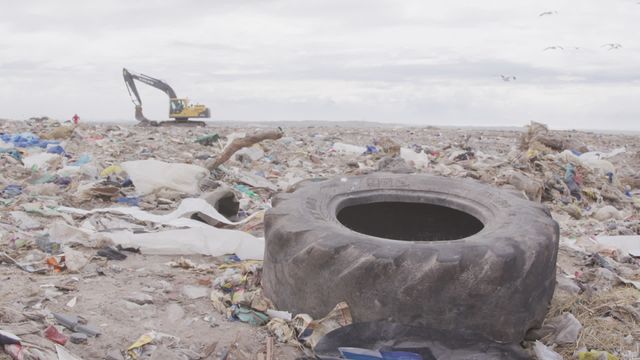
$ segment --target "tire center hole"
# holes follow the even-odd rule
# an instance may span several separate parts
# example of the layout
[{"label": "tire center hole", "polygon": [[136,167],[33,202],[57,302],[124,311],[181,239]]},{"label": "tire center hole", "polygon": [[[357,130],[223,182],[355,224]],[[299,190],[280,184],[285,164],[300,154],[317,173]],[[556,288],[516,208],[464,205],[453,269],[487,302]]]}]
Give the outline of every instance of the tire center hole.
[{"label": "tire center hole", "polygon": [[374,202],[344,207],[338,212],[337,218],[340,223],[354,231],[371,236],[396,240],[413,241],[436,241],[461,239],[473,235],[483,229],[483,223],[475,217],[465,212],[448,207],[433,204],[409,202]]}]

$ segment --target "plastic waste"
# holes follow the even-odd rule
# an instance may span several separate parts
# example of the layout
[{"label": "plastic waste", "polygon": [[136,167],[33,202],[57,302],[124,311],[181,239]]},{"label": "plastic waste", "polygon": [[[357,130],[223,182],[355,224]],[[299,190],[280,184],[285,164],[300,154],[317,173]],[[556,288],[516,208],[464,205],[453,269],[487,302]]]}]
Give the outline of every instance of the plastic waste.
[{"label": "plastic waste", "polygon": [[248,217],[236,222],[230,221],[204,199],[198,198],[187,198],[182,201],[176,210],[168,214],[160,215],[150,213],[137,208],[126,207],[101,208],[90,210],[86,210],[67,207],[58,207],[59,211],[73,214],[86,215],[97,213],[111,213],[127,215],[131,216],[138,220],[180,227],[212,227],[200,221],[189,219],[195,214],[204,215],[217,221],[229,225],[241,225],[262,213],[257,212]]},{"label": "plastic waste", "polygon": [[7,331],[0,330],[0,345],[20,344],[20,338],[12,333],[11,333]]},{"label": "plastic waste", "polygon": [[79,317],[75,315],[64,314],[60,313],[52,313],[56,321],[61,325],[70,330],[74,332],[81,332],[90,336],[97,336],[101,334],[100,330],[96,327],[90,324],[82,324]]},{"label": "plastic waste", "polygon": [[17,196],[21,194],[23,190],[21,186],[20,185],[10,184],[5,187],[2,191],[2,197],[5,198],[12,198]]},{"label": "plastic waste", "polygon": [[359,146],[355,145],[336,142],[332,145],[332,150],[339,152],[356,155],[358,155],[362,154],[366,152],[367,148],[363,146]]},{"label": "plastic waste", "polygon": [[238,171],[233,174],[239,182],[252,186],[254,188],[265,188],[274,191],[278,191],[277,186],[270,181],[265,178],[261,176],[245,172]]},{"label": "plastic waste", "polygon": [[[149,358],[166,359],[170,358],[167,352],[162,351],[162,347],[158,349],[158,345],[165,345],[169,347],[175,347],[178,343],[180,339],[174,336],[156,331],[152,331],[142,335],[131,345],[127,349],[127,359],[136,359]],[[155,355],[157,351],[158,356]]]},{"label": "plastic waste", "polygon": [[65,265],[69,273],[77,273],[81,271],[89,262],[90,258],[86,256],[81,252],[68,247],[63,248],[65,259]]},{"label": "plastic waste", "polygon": [[299,339],[307,343],[313,349],[323,336],[332,331],[341,327],[347,326],[353,322],[350,309],[346,302],[341,302],[336,305],[325,317],[319,320],[313,320],[308,314],[299,314],[294,317],[293,322],[294,325],[298,331]]},{"label": "plastic waste", "polygon": [[47,148],[47,153],[56,154],[62,155],[65,154],[65,151],[63,147],[59,145],[49,145]]},{"label": "plastic waste", "polygon": [[281,319],[287,321],[291,321],[292,319],[292,314],[289,312],[285,311],[281,311],[270,309],[269,309],[264,312],[271,318],[276,318]]},{"label": "plastic waste", "polygon": [[72,333],[70,337],[70,341],[75,344],[80,344],[87,343],[88,339],[88,337],[86,334],[77,332],[78,333]]},{"label": "plastic waste", "polygon": [[123,170],[120,166],[116,165],[110,165],[101,171],[100,176],[103,177],[108,177],[109,175],[116,174],[123,172]]},{"label": "plastic waste", "polygon": [[594,218],[599,221],[605,221],[611,219],[621,220],[623,217],[619,210],[618,210],[614,207],[610,205],[607,205],[603,207],[596,210],[593,215]]},{"label": "plastic waste", "polygon": [[264,255],[264,239],[255,237],[250,234],[241,231],[226,229],[219,229],[205,224],[205,227],[169,230],[153,233],[135,233],[128,231],[120,231],[101,234],[119,245],[139,247],[142,252],[147,254],[168,255],[187,255],[198,254],[216,256],[235,253],[242,259],[252,259],[261,260]]},{"label": "plastic waste", "polygon": [[36,135],[29,132],[17,134],[0,134],[0,138],[3,142],[13,144],[15,147],[26,148],[34,147],[45,148],[50,144],[58,144],[58,141],[42,140]]},{"label": "plastic waste", "polygon": [[563,357],[539,341],[536,341],[534,345],[534,352],[538,360],[563,360]]},{"label": "plastic waste", "polygon": [[248,186],[242,184],[238,184],[234,186],[235,189],[248,196],[251,198],[255,199],[259,199],[260,197],[258,194],[251,190]]},{"label": "plastic waste", "polygon": [[412,149],[406,148],[400,148],[400,157],[417,168],[425,168],[429,166],[430,160],[427,154],[423,152],[417,153]]},{"label": "plastic waste", "polygon": [[578,359],[581,360],[618,360],[620,359],[616,356],[605,351],[590,350],[592,351],[582,351],[578,353]]},{"label": "plastic waste", "polygon": [[115,200],[117,203],[124,204],[131,206],[138,207],[140,203],[140,198],[138,197],[119,197]]},{"label": "plastic waste", "polygon": [[55,326],[51,325],[45,329],[44,333],[45,337],[46,337],[52,341],[61,345],[65,345],[69,338],[58,330]]},{"label": "plastic waste", "polygon": [[363,349],[377,349],[383,357],[387,355],[391,359],[403,359],[402,352],[411,352],[409,359],[415,359],[415,353],[427,360],[447,359],[445,360],[494,359],[526,360],[531,358],[522,348],[519,344],[503,344],[488,340],[483,335],[457,329],[453,330],[445,330],[421,326],[414,326],[383,321],[356,323],[337,328],[323,336],[313,349],[316,356],[320,359],[340,359],[339,347],[353,347]]},{"label": "plastic waste", "polygon": [[269,332],[275,335],[278,341],[283,343],[292,342],[296,344],[295,333],[294,329],[287,323],[287,321],[280,318],[272,318],[267,324],[267,328]]},{"label": "plastic waste", "polygon": [[372,145],[367,145],[366,147],[365,154],[375,154],[379,152],[380,151],[376,146]]},{"label": "plastic waste", "polygon": [[233,312],[233,316],[239,320],[254,326],[261,326],[265,324],[269,321],[269,317],[265,314],[261,312],[242,306],[236,306]]},{"label": "plastic waste", "polygon": [[252,146],[250,147],[243,148],[239,150],[234,154],[234,158],[238,161],[244,163],[249,163],[253,161],[256,161],[264,157],[265,153],[259,146]]},{"label": "plastic waste", "polygon": [[22,153],[19,151],[15,149],[11,148],[0,148],[0,154],[7,154],[17,160],[21,160],[22,158]]},{"label": "plastic waste", "polygon": [[211,146],[216,143],[220,140],[220,136],[216,133],[212,134],[208,134],[200,137],[195,140],[195,142],[201,145],[206,146]]},{"label": "plastic waste", "polygon": [[59,254],[61,251],[61,241],[51,238],[49,234],[45,234],[36,238],[36,244],[40,250],[49,254]]},{"label": "plastic waste", "polygon": [[58,360],[82,360],[82,359],[72,353],[64,347],[56,344],[55,346],[57,355],[58,356]]},{"label": "plastic waste", "polygon": [[527,176],[521,173],[514,171],[508,173],[508,179],[509,183],[525,193],[528,199],[532,201],[541,202],[543,188],[542,184],[535,180],[531,179]]},{"label": "plastic waste", "polygon": [[156,160],[140,160],[125,162],[121,164],[122,169],[125,170],[131,179],[138,195],[144,195],[152,193],[162,188],[166,188],[189,194],[196,194],[200,192],[199,185],[199,181],[208,175],[209,171],[202,167],[190,164],[174,163],[169,163]]},{"label": "plastic waste", "polygon": [[34,169],[47,169],[47,164],[50,160],[60,157],[56,154],[44,153],[39,153],[37,154],[31,155],[23,158],[22,161],[25,168]]},{"label": "plastic waste", "polygon": [[640,235],[629,235],[607,236],[597,236],[595,239],[596,242],[602,245],[622,250],[627,253],[631,256],[636,257],[640,257]]},{"label": "plastic waste", "polygon": [[559,344],[575,344],[582,329],[582,325],[570,312],[566,312],[561,315],[555,317],[544,322],[540,332],[544,336],[550,335],[550,341]]},{"label": "plastic waste", "polygon": [[580,160],[597,160],[610,158],[615,156],[626,152],[626,150],[624,147],[620,147],[612,150],[608,152],[604,152],[596,151],[586,152],[579,155]]},{"label": "plastic waste", "polygon": [[87,164],[91,162],[92,158],[90,154],[82,154],[76,161],[70,164],[70,166],[79,167],[83,165]]},{"label": "plastic waste", "polygon": [[350,347],[340,347],[338,350],[344,359],[353,360],[423,360],[423,357],[419,354],[402,351],[381,351],[358,348]]}]

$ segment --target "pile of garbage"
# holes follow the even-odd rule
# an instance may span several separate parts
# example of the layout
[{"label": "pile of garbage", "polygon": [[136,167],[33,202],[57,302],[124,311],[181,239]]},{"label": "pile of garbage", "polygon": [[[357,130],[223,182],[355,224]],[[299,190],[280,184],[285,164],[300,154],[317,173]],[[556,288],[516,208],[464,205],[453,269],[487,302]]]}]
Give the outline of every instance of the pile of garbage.
[{"label": "pile of garbage", "polygon": [[[9,359],[143,359],[257,358],[282,359],[314,356],[314,350],[331,332],[354,325],[346,303],[339,303],[323,320],[277,308],[262,294],[263,216],[276,192],[291,192],[306,181],[383,171],[403,174],[424,173],[471,179],[493,184],[546,205],[561,228],[557,289],[544,325],[528,334],[524,350],[540,359],[631,359],[640,357],[640,260],[640,143],[637,136],[549,130],[544,124],[532,123],[523,130],[498,130],[372,126],[365,128],[307,125],[282,129],[262,126],[189,128],[171,127],[146,128],[113,124],[68,124],[49,119],[0,122],[0,277],[5,285],[0,288],[0,347]],[[378,349],[342,349],[342,358],[391,358],[392,354]]]}]

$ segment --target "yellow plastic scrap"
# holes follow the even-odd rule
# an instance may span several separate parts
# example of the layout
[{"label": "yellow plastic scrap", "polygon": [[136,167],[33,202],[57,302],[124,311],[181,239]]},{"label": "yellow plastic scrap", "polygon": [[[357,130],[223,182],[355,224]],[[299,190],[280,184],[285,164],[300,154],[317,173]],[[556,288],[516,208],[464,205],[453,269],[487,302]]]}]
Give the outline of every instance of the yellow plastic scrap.
[{"label": "yellow plastic scrap", "polygon": [[101,171],[100,176],[102,177],[106,177],[112,174],[117,174],[123,172],[123,170],[120,166],[116,165],[111,165]]},{"label": "yellow plastic scrap", "polygon": [[140,336],[132,345],[131,344],[127,350],[128,354],[131,358],[136,359],[138,358],[138,355],[142,352],[136,350],[141,348],[145,345],[149,344],[154,340],[154,336],[153,333],[147,333]]},{"label": "yellow plastic scrap", "polygon": [[593,200],[598,200],[599,195],[597,191],[598,190],[596,190],[592,188],[585,188],[583,189],[582,190],[583,194],[584,194]]},{"label": "yellow plastic scrap", "polygon": [[229,268],[242,268],[252,264],[261,264],[264,262],[261,260],[246,260],[244,261],[235,263],[223,264],[219,265],[218,268],[223,270]]},{"label": "yellow plastic scrap", "polygon": [[620,359],[616,356],[611,354],[605,351],[600,351],[592,350],[588,352],[580,352],[578,353],[579,357],[579,360],[599,360],[603,358],[602,355],[606,355],[606,359],[609,360],[618,360]]}]

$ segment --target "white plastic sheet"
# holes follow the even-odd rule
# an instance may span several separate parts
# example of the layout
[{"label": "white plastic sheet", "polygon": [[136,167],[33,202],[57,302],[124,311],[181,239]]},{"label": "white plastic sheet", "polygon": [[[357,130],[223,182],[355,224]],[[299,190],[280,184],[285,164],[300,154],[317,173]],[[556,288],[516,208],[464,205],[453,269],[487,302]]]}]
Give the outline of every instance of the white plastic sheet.
[{"label": "white plastic sheet", "polygon": [[366,147],[349,144],[341,143],[338,142],[333,144],[332,149],[336,151],[351,154],[358,155],[362,154],[366,151]]},{"label": "white plastic sheet", "polygon": [[49,161],[60,156],[56,154],[44,153],[40,153],[32,155],[23,158],[22,161],[25,168],[32,168],[34,167],[40,169],[46,169],[48,161]]},{"label": "white plastic sheet", "polygon": [[104,236],[108,237],[115,243],[124,246],[140,247],[141,251],[146,254],[169,255],[183,255],[198,254],[216,256],[233,253],[242,259],[249,259],[262,260],[264,252],[264,239],[257,238],[252,235],[238,230],[220,229],[211,226],[207,227],[169,230],[155,233],[141,233],[135,234],[129,231],[123,231],[111,233],[100,233]]},{"label": "white plastic sheet", "polygon": [[640,257],[640,235],[619,235],[617,236],[598,236],[595,238],[596,242],[602,245],[619,249],[626,251],[630,255],[636,257]]},{"label": "white plastic sheet", "polygon": [[620,147],[612,150],[608,152],[603,152],[597,151],[587,152],[580,155],[579,156],[580,159],[584,161],[587,160],[598,160],[610,158],[619,154],[626,152],[626,150],[624,147]]},{"label": "white plastic sheet", "polygon": [[199,213],[205,215],[221,223],[229,225],[240,225],[245,223],[262,212],[258,212],[238,222],[233,222],[229,220],[223,215],[219,213],[216,209],[203,199],[199,198],[187,198],[182,201],[176,210],[168,214],[162,215],[153,214],[142,210],[136,207],[121,207],[103,208],[88,210],[66,207],[59,207],[58,211],[82,215],[85,215],[104,212],[109,213],[128,215],[138,220],[179,227],[209,227],[209,225],[200,221],[189,219],[192,214]]},{"label": "white plastic sheet", "polygon": [[428,167],[430,161],[428,156],[424,152],[416,153],[414,150],[406,148],[400,148],[400,154],[401,158],[408,162],[412,162],[416,168],[424,168]]},{"label": "white plastic sheet", "polygon": [[184,199],[175,211],[165,215],[152,214],[134,207],[123,207],[86,210],[64,207],[57,208],[59,211],[84,215],[105,212],[127,215],[139,220],[177,227],[186,227],[186,229],[174,229],[151,233],[134,233],[130,231],[103,232],[97,233],[110,239],[115,243],[125,246],[140,247],[142,251],[148,254],[177,255],[199,254],[217,256],[234,253],[242,259],[251,259],[262,260],[264,251],[264,239],[256,237],[248,233],[230,229],[219,229],[206,223],[188,218],[195,213],[202,214],[219,222],[229,225],[239,225],[245,223],[253,217],[262,214],[258,212],[239,222],[233,222],[229,220],[203,199],[195,198]]},{"label": "white plastic sheet", "polygon": [[138,195],[145,195],[156,191],[163,188],[167,188],[189,194],[196,194],[200,192],[198,186],[199,181],[209,174],[208,170],[202,167],[194,165],[181,163],[169,163],[156,160],[139,160],[124,162],[121,165],[122,169],[126,171],[135,186]]},{"label": "white plastic sheet", "polygon": [[536,341],[534,345],[534,351],[537,359],[540,360],[563,360],[563,357],[539,341]]}]

